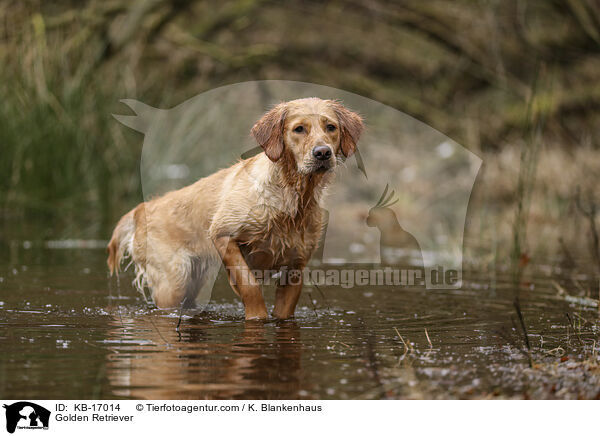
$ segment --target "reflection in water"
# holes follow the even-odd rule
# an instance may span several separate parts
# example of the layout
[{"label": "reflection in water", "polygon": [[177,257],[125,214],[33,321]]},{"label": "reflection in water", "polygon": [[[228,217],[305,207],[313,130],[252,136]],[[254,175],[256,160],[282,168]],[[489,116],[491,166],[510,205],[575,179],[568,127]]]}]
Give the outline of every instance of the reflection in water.
[{"label": "reflection in water", "polygon": [[[560,292],[559,276],[541,268],[523,279],[520,298],[535,366],[530,369],[521,331],[513,328],[515,288],[512,275],[497,271],[491,284],[487,272],[467,272],[460,290],[431,290],[407,286],[325,286],[317,293],[305,288],[294,322],[247,323],[243,318],[243,308],[225,282],[216,291],[206,312],[184,319],[179,335],[176,330],[177,314],[154,309],[122,280],[122,288],[108,288],[104,267],[104,253],[75,253],[43,253],[47,264],[15,264],[0,266],[0,398],[10,399],[102,399],[125,398],[164,399],[273,399],[438,398],[524,397],[537,398],[595,398],[600,391],[598,301],[583,297],[574,298]],[[273,290],[265,289],[266,300],[273,299]]]},{"label": "reflection in water", "polygon": [[[108,355],[108,375],[115,395],[148,399],[219,399],[248,398],[283,399],[298,398],[301,349],[300,330],[297,324],[289,321],[266,325],[262,322],[248,321],[233,325],[229,324],[216,325],[209,320],[193,318],[183,325],[180,334],[175,331],[173,318],[159,317],[150,314],[140,317],[114,320],[107,341],[113,353]],[[215,335],[221,339],[213,341]]]}]

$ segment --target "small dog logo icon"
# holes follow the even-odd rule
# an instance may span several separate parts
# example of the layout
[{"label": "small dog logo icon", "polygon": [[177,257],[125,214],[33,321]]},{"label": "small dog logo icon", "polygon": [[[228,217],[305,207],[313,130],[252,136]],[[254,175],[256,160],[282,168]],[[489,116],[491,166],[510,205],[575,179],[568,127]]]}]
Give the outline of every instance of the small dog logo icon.
[{"label": "small dog logo icon", "polygon": [[17,402],[10,405],[2,405],[6,410],[6,428],[9,433],[14,433],[16,428],[23,429],[48,429],[51,412],[45,408],[34,403],[22,401],[23,402]]}]

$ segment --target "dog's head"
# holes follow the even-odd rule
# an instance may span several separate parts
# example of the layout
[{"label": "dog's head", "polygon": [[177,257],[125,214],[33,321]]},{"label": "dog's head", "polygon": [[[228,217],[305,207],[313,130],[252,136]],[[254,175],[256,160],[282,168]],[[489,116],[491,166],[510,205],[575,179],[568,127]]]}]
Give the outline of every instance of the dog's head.
[{"label": "dog's head", "polygon": [[355,152],[358,140],[364,128],[362,118],[357,114],[347,109],[338,101],[313,98],[307,98],[281,103],[277,105],[263,116],[252,128],[252,133],[258,143],[264,150],[269,159],[274,162],[284,159],[295,161],[297,172],[303,174],[323,173],[335,168],[338,159],[342,160],[350,156]]}]

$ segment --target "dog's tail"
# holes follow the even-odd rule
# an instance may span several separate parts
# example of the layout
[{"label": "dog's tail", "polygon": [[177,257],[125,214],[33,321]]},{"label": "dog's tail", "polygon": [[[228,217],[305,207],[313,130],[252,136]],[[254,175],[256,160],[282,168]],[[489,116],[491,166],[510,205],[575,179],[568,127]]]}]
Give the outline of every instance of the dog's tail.
[{"label": "dog's tail", "polygon": [[118,273],[120,263],[125,253],[131,254],[135,229],[134,213],[135,208],[121,218],[118,223],[113,232],[112,237],[107,247],[108,257],[107,262],[111,276],[115,273]]}]

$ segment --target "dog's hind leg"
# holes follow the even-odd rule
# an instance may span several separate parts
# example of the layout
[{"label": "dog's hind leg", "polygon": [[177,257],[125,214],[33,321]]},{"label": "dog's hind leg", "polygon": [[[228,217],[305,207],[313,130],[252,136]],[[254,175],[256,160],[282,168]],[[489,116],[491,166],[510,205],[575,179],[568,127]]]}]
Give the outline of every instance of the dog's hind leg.
[{"label": "dog's hind leg", "polygon": [[210,301],[214,285],[218,274],[222,264],[218,257],[200,257],[194,259],[192,279],[186,295],[186,301],[190,301],[190,306],[194,308],[198,311],[202,311]]},{"label": "dog's hind leg", "polygon": [[166,244],[162,244],[159,240],[153,239],[148,239],[144,270],[144,281],[151,290],[152,298],[154,302],[159,308],[163,309],[179,307],[186,297],[192,281],[192,264],[191,257],[182,250],[173,250]]},{"label": "dog's hind leg", "polygon": [[170,262],[157,262],[157,267],[153,267],[152,260],[147,263],[145,272],[148,285],[152,292],[152,299],[159,308],[170,308],[181,307],[185,309],[201,309],[209,302],[214,280],[218,271],[218,265],[214,259],[210,259],[173,253]]},{"label": "dog's hind leg", "polygon": [[186,287],[185,294],[182,303],[182,309],[191,309],[202,310],[210,300],[213,285],[219,270],[220,264],[218,260],[205,257],[193,257],[191,260],[191,266],[190,275]]},{"label": "dog's hind leg", "polygon": [[174,308],[179,307],[185,297],[189,278],[173,272],[164,270],[164,268],[159,271],[153,269],[150,265],[146,265],[146,278],[148,285],[151,290],[152,298],[157,307],[164,309]]}]

